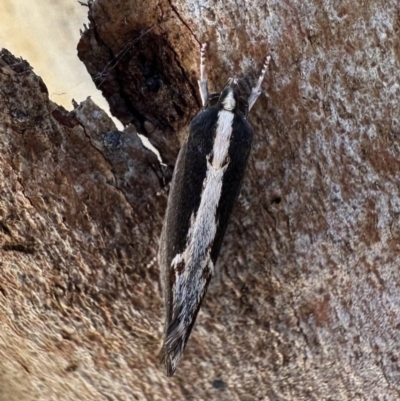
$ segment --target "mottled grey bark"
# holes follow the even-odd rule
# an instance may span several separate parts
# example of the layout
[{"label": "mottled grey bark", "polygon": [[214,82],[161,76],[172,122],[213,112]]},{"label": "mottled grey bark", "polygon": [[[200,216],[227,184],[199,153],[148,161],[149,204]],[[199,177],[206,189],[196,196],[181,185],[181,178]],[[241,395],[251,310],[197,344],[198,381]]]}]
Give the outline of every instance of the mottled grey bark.
[{"label": "mottled grey bark", "polygon": [[[79,55],[110,103],[112,112],[130,127],[121,134],[90,100],[69,114],[49,101],[43,83],[22,63],[3,55],[0,73],[1,195],[0,253],[2,266],[0,304],[4,325],[0,338],[0,348],[12,363],[24,367],[27,380],[43,392],[43,399],[99,399],[332,400],[396,400],[400,398],[400,272],[400,207],[399,184],[400,156],[400,38],[400,7],[397,1],[287,2],[278,1],[230,2],[99,0],[90,6],[91,24],[78,45]],[[219,90],[230,75],[246,76],[248,90],[256,78],[267,52],[273,56],[262,96],[249,116],[256,134],[246,178],[219,258],[219,275],[212,284],[175,378],[167,380],[156,359],[161,342],[163,313],[155,257],[171,170],[191,117],[199,110],[199,98],[196,86],[199,42],[209,41],[208,68],[211,89]],[[167,166],[161,168],[154,156],[140,145],[134,127],[154,142]]]}]

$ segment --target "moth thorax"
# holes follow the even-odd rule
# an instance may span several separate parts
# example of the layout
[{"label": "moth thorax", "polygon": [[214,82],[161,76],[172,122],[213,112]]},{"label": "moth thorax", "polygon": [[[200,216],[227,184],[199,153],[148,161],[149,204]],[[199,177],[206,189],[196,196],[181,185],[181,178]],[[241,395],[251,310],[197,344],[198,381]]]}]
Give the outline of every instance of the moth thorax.
[{"label": "moth thorax", "polygon": [[233,90],[230,87],[227,94],[225,97],[222,102],[223,106],[224,109],[228,111],[232,111],[235,107],[236,106],[236,102],[234,96]]}]

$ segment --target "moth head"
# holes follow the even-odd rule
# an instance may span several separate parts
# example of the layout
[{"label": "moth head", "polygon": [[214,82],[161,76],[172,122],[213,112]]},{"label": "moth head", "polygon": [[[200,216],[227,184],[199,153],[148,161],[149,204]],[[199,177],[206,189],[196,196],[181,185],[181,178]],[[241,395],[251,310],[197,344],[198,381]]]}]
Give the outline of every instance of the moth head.
[{"label": "moth head", "polygon": [[237,112],[243,114],[247,117],[248,110],[248,106],[247,101],[240,96],[240,92],[239,83],[238,79],[234,78],[229,78],[227,83],[221,92],[219,96],[218,103],[219,107],[228,111]]},{"label": "moth head", "polygon": [[239,90],[237,80],[233,78],[229,78],[227,83],[221,92],[219,98],[218,103],[220,107],[228,111],[232,111],[236,109],[238,103],[239,97]]}]

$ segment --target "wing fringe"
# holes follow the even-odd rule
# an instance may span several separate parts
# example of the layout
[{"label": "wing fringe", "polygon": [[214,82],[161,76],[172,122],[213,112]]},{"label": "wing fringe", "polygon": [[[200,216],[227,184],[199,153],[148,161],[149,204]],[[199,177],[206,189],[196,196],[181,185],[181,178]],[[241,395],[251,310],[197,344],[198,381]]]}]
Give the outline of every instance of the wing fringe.
[{"label": "wing fringe", "polygon": [[182,313],[182,304],[177,311],[176,316],[169,325],[167,331],[165,340],[159,356],[161,364],[165,366],[167,374],[170,378],[175,373],[178,363],[180,360],[184,351],[199,311],[201,302],[200,301],[194,314],[190,316],[191,319],[188,325],[185,321],[185,317]]}]

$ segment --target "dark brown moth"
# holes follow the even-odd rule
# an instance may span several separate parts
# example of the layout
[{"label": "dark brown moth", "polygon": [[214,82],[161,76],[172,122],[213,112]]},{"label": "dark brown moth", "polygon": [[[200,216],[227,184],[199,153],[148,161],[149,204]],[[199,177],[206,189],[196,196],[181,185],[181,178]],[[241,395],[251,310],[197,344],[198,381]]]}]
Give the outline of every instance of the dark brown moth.
[{"label": "dark brown moth", "polygon": [[221,93],[209,94],[205,68],[205,53],[206,45],[201,46],[200,75],[199,85],[203,108],[193,119],[190,126],[188,139],[181,148],[175,167],[171,185],[166,214],[160,241],[159,257],[166,312],[166,323],[165,338],[160,357],[169,377],[173,375],[187,343],[212,275],[231,213],[240,188],[252,143],[253,131],[247,120],[247,115],[261,93],[261,86],[269,61],[268,56],[257,84],[252,90],[247,101],[240,96],[237,81],[231,77]]}]

